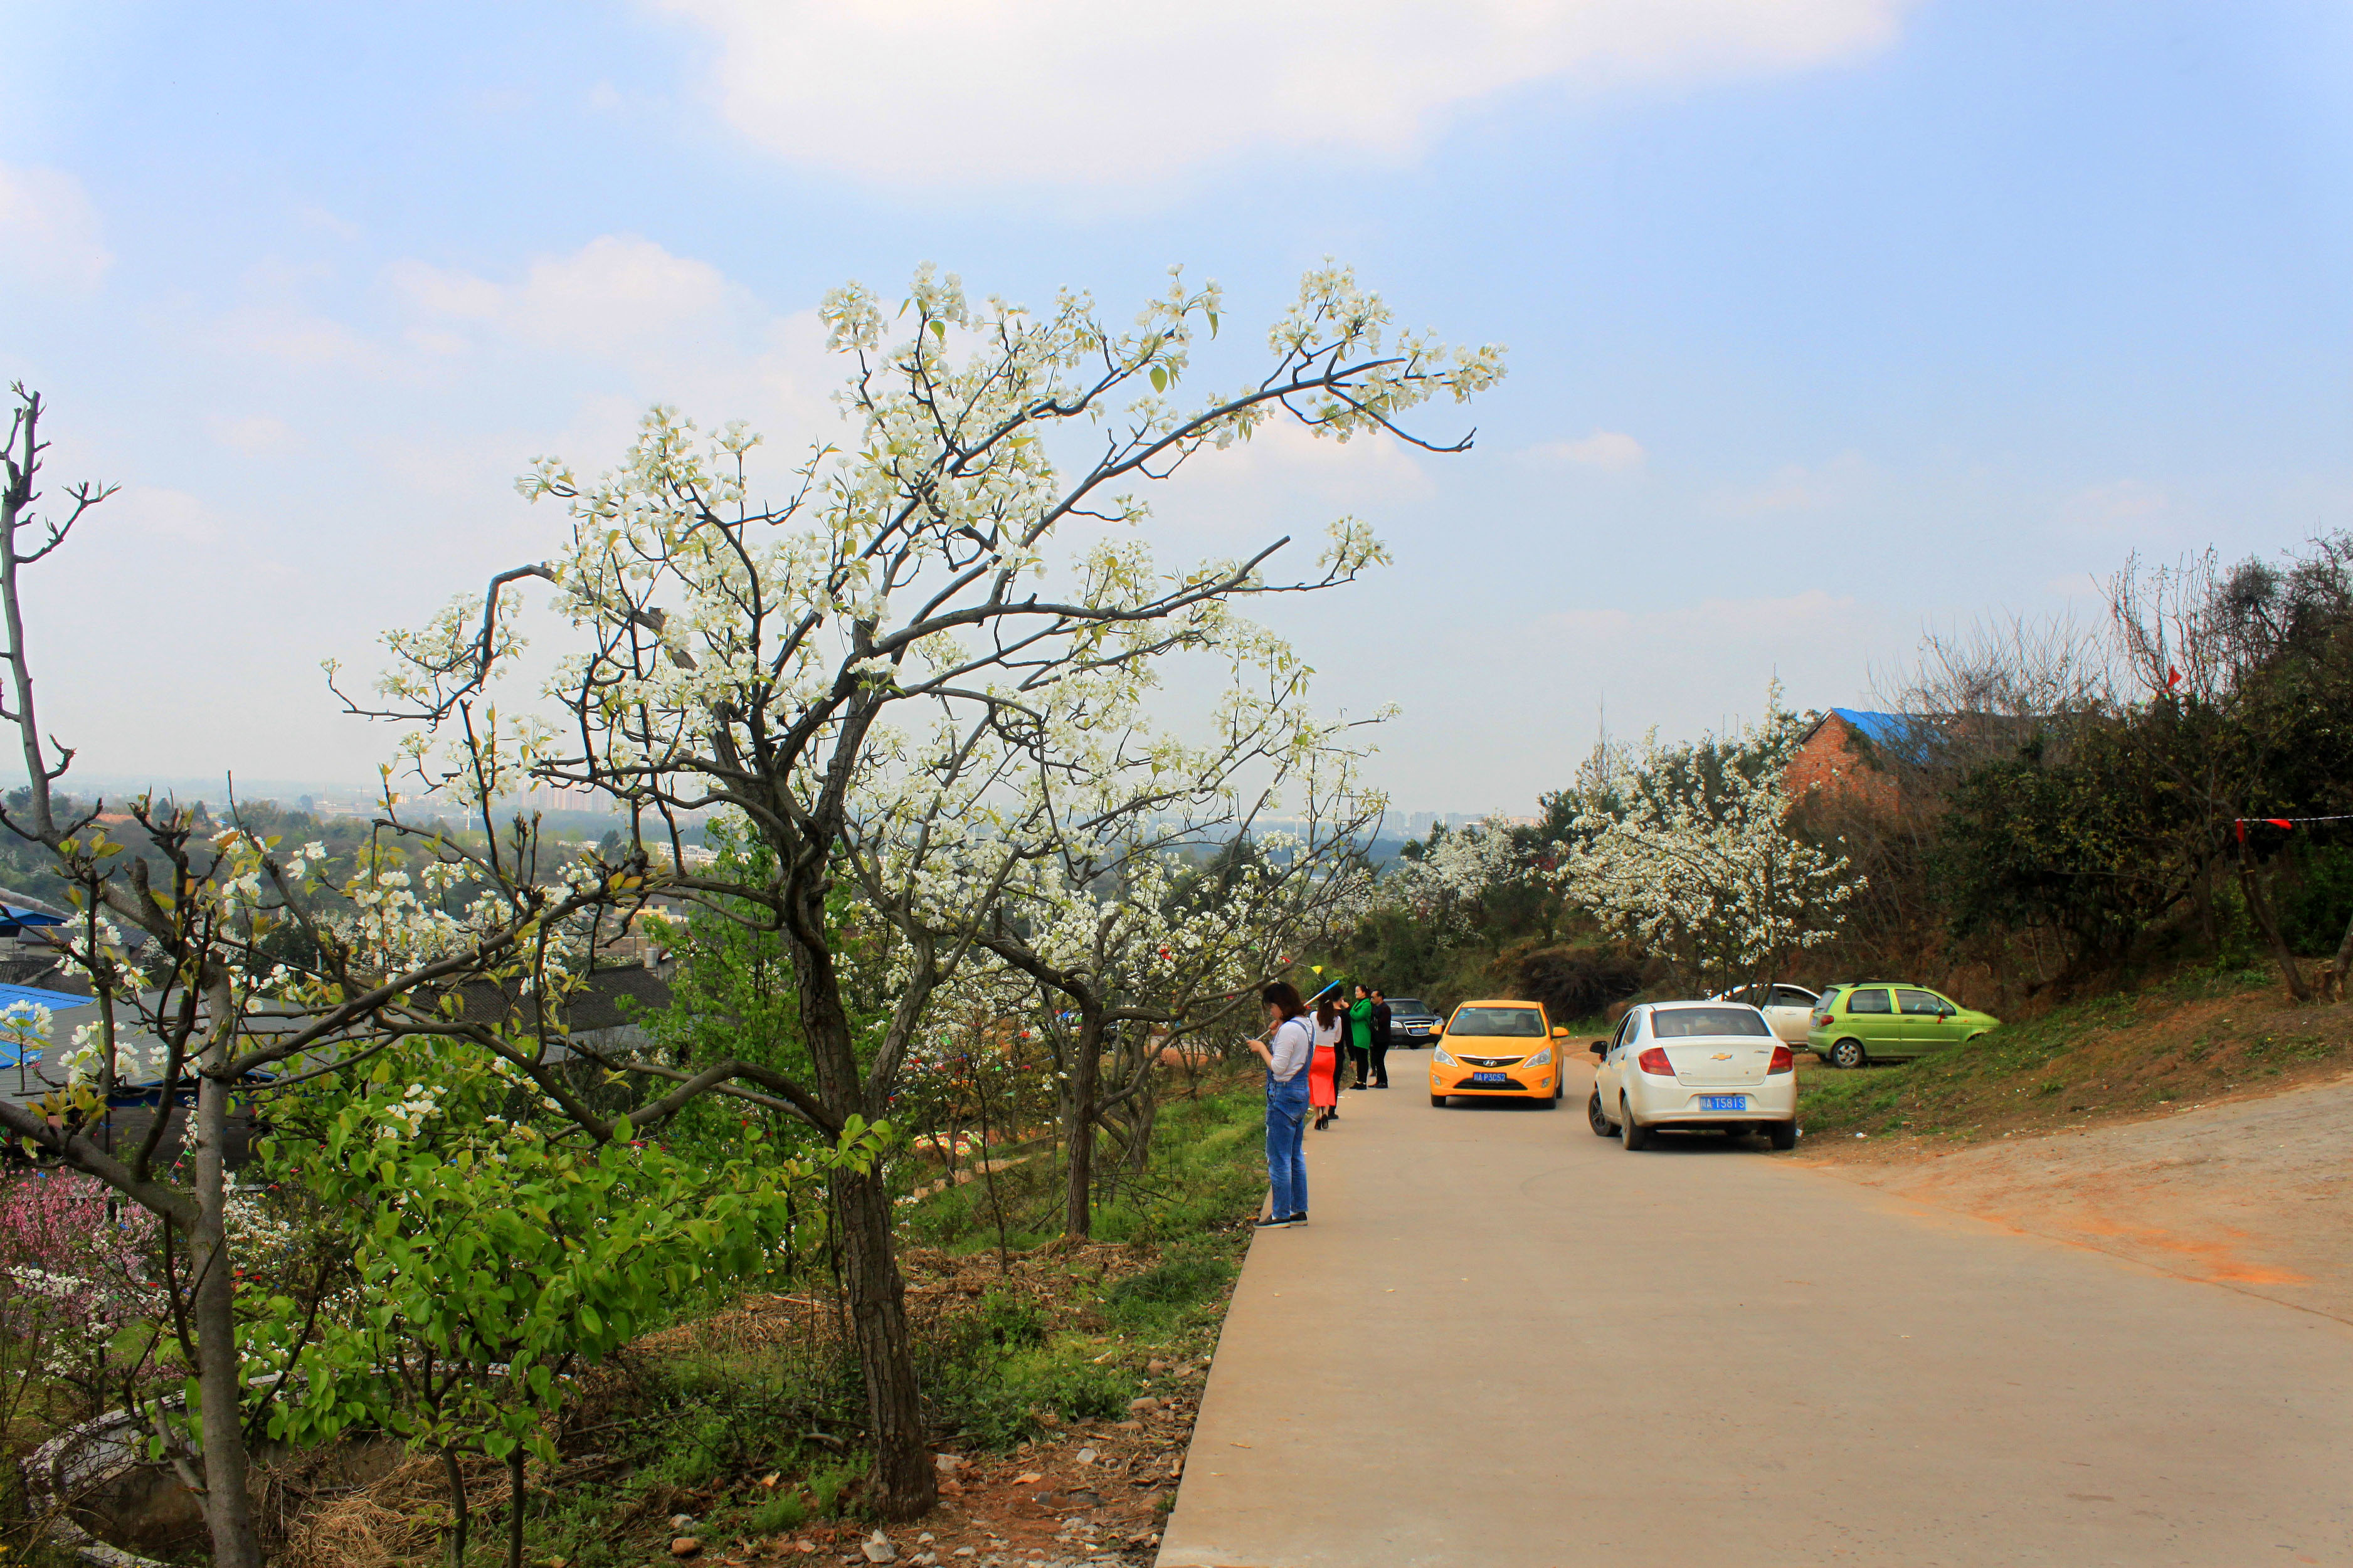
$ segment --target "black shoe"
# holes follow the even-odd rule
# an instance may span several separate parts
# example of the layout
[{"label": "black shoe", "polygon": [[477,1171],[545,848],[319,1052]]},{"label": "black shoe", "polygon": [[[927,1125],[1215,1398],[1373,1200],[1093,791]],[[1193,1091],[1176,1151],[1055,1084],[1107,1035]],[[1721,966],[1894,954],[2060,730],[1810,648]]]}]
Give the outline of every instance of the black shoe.
[{"label": "black shoe", "polygon": [[1295,1222],[1293,1216],[1268,1216],[1256,1222],[1256,1229],[1290,1228]]},{"label": "black shoe", "polygon": [[1308,1222],[1308,1215],[1303,1211],[1289,1217],[1294,1226],[1305,1226]]}]

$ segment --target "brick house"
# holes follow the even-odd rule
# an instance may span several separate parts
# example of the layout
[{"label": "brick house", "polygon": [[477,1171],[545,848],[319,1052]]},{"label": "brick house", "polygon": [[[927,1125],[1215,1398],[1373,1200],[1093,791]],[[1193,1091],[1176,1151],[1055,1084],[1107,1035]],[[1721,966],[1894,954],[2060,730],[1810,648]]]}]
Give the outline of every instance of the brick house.
[{"label": "brick house", "polygon": [[1835,707],[1820,714],[1800,738],[1784,771],[1784,786],[1793,798],[1801,798],[1810,790],[1855,797],[1872,805],[1891,808],[1898,802],[1898,781],[1873,760],[1876,751],[1901,743],[1919,721],[1914,716]]}]

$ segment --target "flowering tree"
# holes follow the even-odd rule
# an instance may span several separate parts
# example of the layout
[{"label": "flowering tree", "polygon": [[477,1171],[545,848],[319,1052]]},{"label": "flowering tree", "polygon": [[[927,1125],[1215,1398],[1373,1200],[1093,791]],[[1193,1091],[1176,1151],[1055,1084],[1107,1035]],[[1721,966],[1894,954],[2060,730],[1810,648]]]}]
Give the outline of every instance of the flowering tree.
[{"label": "flowering tree", "polygon": [[[1318,727],[1293,710],[1282,710],[1282,746],[1213,749],[1167,771],[1185,784],[1173,793],[1164,782],[1120,797],[1118,769],[1094,775],[1086,803],[1040,816],[1055,825],[1008,880],[1004,899],[974,939],[1008,967],[1030,978],[1060,1004],[1041,1010],[1058,1061],[1066,1161],[1065,1237],[1082,1239],[1091,1233],[1097,1131],[1116,1116],[1125,1122],[1130,1163],[1140,1163],[1147,1148],[1156,1053],[1255,1007],[1255,989],[1287,966],[1284,955],[1321,931],[1362,879],[1356,862],[1385,805],[1379,795],[1360,790],[1338,726]],[[1252,838],[1261,816],[1278,806],[1281,782],[1304,791],[1303,814],[1287,829]],[[1275,775],[1246,805],[1229,792],[1239,754],[1271,766]],[[1226,840],[1202,874],[1186,878],[1175,851],[1217,842]],[[1107,1045],[1121,1045],[1109,1085],[1102,1077]],[[1200,815],[1159,815],[1176,805],[1209,807]]]},{"label": "flowering tree", "polygon": [[12,1381],[37,1371],[64,1379],[95,1399],[105,1394],[120,1331],[150,1318],[146,1273],[155,1227],[153,1216],[132,1205],[118,1217],[105,1184],[68,1170],[42,1170],[14,1177],[0,1191],[0,1267],[7,1270],[5,1306],[0,1312],[10,1351],[26,1359],[7,1373]]},{"label": "flowering tree", "polygon": [[1508,833],[1477,826],[1453,831],[1433,830],[1421,854],[1403,856],[1388,868],[1377,886],[1364,889],[1364,900],[1402,903],[1419,917],[1449,930],[1467,926],[1490,891],[1520,875],[1525,858]]},{"label": "flowering tree", "polygon": [[[71,891],[76,920],[57,929],[69,962],[90,981],[96,1016],[53,1060],[69,1074],[65,1087],[30,1105],[0,1100],[0,1126],[30,1154],[93,1176],[158,1220],[158,1310],[195,1377],[187,1415],[152,1411],[182,1475],[201,1493],[218,1568],[258,1568],[261,1559],[248,1486],[248,1404],[273,1398],[248,1385],[236,1294],[241,1241],[227,1173],[230,1125],[238,1100],[284,1092],[330,1075],[383,1074],[387,1053],[417,1037],[455,1040],[532,1091],[568,1152],[630,1141],[705,1091],[758,1098],[757,1091],[721,1080],[682,1084],[623,1115],[599,1112],[565,1061],[565,999],[584,977],[603,915],[626,912],[644,897],[643,857],[620,867],[574,863],[543,875],[535,823],[496,823],[491,805],[512,784],[494,719],[485,718],[471,795],[481,832],[468,844],[440,823],[405,819],[392,794],[346,877],[330,878],[319,844],[290,850],[237,825],[233,803],[227,827],[171,802],[143,796],[128,804],[139,854],[112,837],[99,802],[72,803],[55,787],[73,761],[36,712],[33,661],[21,615],[24,574],[53,553],[111,489],[87,483],[68,491],[62,515],[39,513],[43,402],[18,385],[9,439],[0,449],[0,614],[8,673],[0,718],[16,730],[28,784],[0,813],[0,827],[45,850]],[[112,1096],[128,1087],[153,1096],[158,1110],[138,1146],[118,1154],[90,1136]],[[457,993],[472,982],[512,1004],[488,1016],[468,1012]],[[28,1012],[11,1025],[19,1036],[39,1036],[52,1022]]]},{"label": "flowering tree", "polygon": [[[485,595],[393,642],[399,663],[368,709],[422,720],[416,756],[439,786],[468,791],[509,773],[608,795],[649,832],[676,834],[683,813],[732,807],[774,852],[761,879],[684,869],[667,879],[672,891],[744,910],[785,938],[795,973],[808,1081],[733,1059],[702,1065],[684,1088],[749,1079],[829,1131],[883,1110],[934,989],[972,951],[1037,833],[1047,796],[1018,786],[1041,772],[1093,765],[1071,749],[1092,693],[1113,704],[1169,656],[1230,649],[1259,635],[1236,611],[1249,599],[1338,585],[1383,557],[1365,528],[1344,519],[1309,570],[1269,575],[1286,538],[1241,558],[1159,566],[1141,537],[1149,510],[1130,489],[1283,417],[1335,440],[1386,432],[1422,446],[1399,422],[1434,395],[1466,399],[1500,377],[1500,349],[1451,349],[1427,334],[1395,331],[1388,309],[1339,268],[1314,271],[1269,337],[1270,363],[1247,384],[1182,403],[1177,389],[1220,317],[1218,289],[1172,283],[1124,331],[1104,323],[1087,297],[1066,293],[1039,313],[995,299],[976,309],[955,279],[922,270],[894,324],[871,292],[852,284],[822,305],[830,346],[852,363],[839,403],[854,428],[842,446],[818,445],[781,502],[756,502],[745,459],[757,439],[736,425],[708,444],[669,409],[649,414],[622,468],[593,482],[545,460],[522,488],[571,510],[571,538],[554,557],[497,574]],[[881,1511],[895,1518],[923,1512],[935,1498],[881,1173],[839,1171],[834,1177],[848,1303],[870,1404]],[[826,897],[845,874],[893,931],[901,978],[892,1018],[863,1059],[842,991]],[[544,580],[574,634],[550,692],[562,723],[522,730],[495,720],[489,688],[514,648],[519,584]],[[929,916],[954,889],[966,919],[945,932]]]},{"label": "flowering tree", "polygon": [[1736,984],[1766,981],[1792,953],[1828,942],[1844,918],[1844,906],[1861,884],[1843,858],[1833,858],[1789,833],[1784,769],[1799,733],[1797,716],[1778,707],[1777,689],[1767,718],[1731,741],[1664,749],[1651,732],[1638,750],[1605,744],[1581,771],[1577,789],[1581,807],[1557,872],[1570,897],[1619,933],[1637,940],[1669,966],[1678,983],[1704,995]]}]

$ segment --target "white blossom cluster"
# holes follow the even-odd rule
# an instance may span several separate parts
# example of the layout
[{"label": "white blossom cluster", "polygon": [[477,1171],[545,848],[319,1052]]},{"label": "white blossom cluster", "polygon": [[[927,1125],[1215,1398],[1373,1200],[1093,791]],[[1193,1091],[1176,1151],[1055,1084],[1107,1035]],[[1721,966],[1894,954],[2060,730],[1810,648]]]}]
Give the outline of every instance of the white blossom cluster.
[{"label": "white blossom cluster", "polygon": [[1366,881],[1351,901],[1351,913],[1361,914],[1382,904],[1400,905],[1448,930],[1459,931],[1469,923],[1487,893],[1524,875],[1523,858],[1507,833],[1474,826],[1436,835],[1421,856],[1397,859],[1385,868],[1377,881]]},{"label": "white blossom cluster", "polygon": [[1863,883],[1844,859],[1801,841],[1789,831],[1784,771],[1797,735],[1795,720],[1775,701],[1767,719],[1712,750],[1661,747],[1653,731],[1638,749],[1605,745],[1579,774],[1581,809],[1557,874],[1571,899],[1674,967],[1681,983],[1703,990],[1766,978],[1792,953],[1828,942],[1845,919],[1845,906]]}]

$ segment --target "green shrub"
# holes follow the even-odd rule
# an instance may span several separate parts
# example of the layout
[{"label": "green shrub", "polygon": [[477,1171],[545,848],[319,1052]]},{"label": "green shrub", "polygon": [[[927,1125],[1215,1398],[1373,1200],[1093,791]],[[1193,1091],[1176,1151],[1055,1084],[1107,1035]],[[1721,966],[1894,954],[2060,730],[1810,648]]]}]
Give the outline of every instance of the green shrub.
[{"label": "green shrub", "polygon": [[808,1515],[808,1503],[797,1490],[784,1490],[754,1508],[749,1518],[749,1528],[754,1531],[765,1534],[790,1531],[801,1525]]}]

